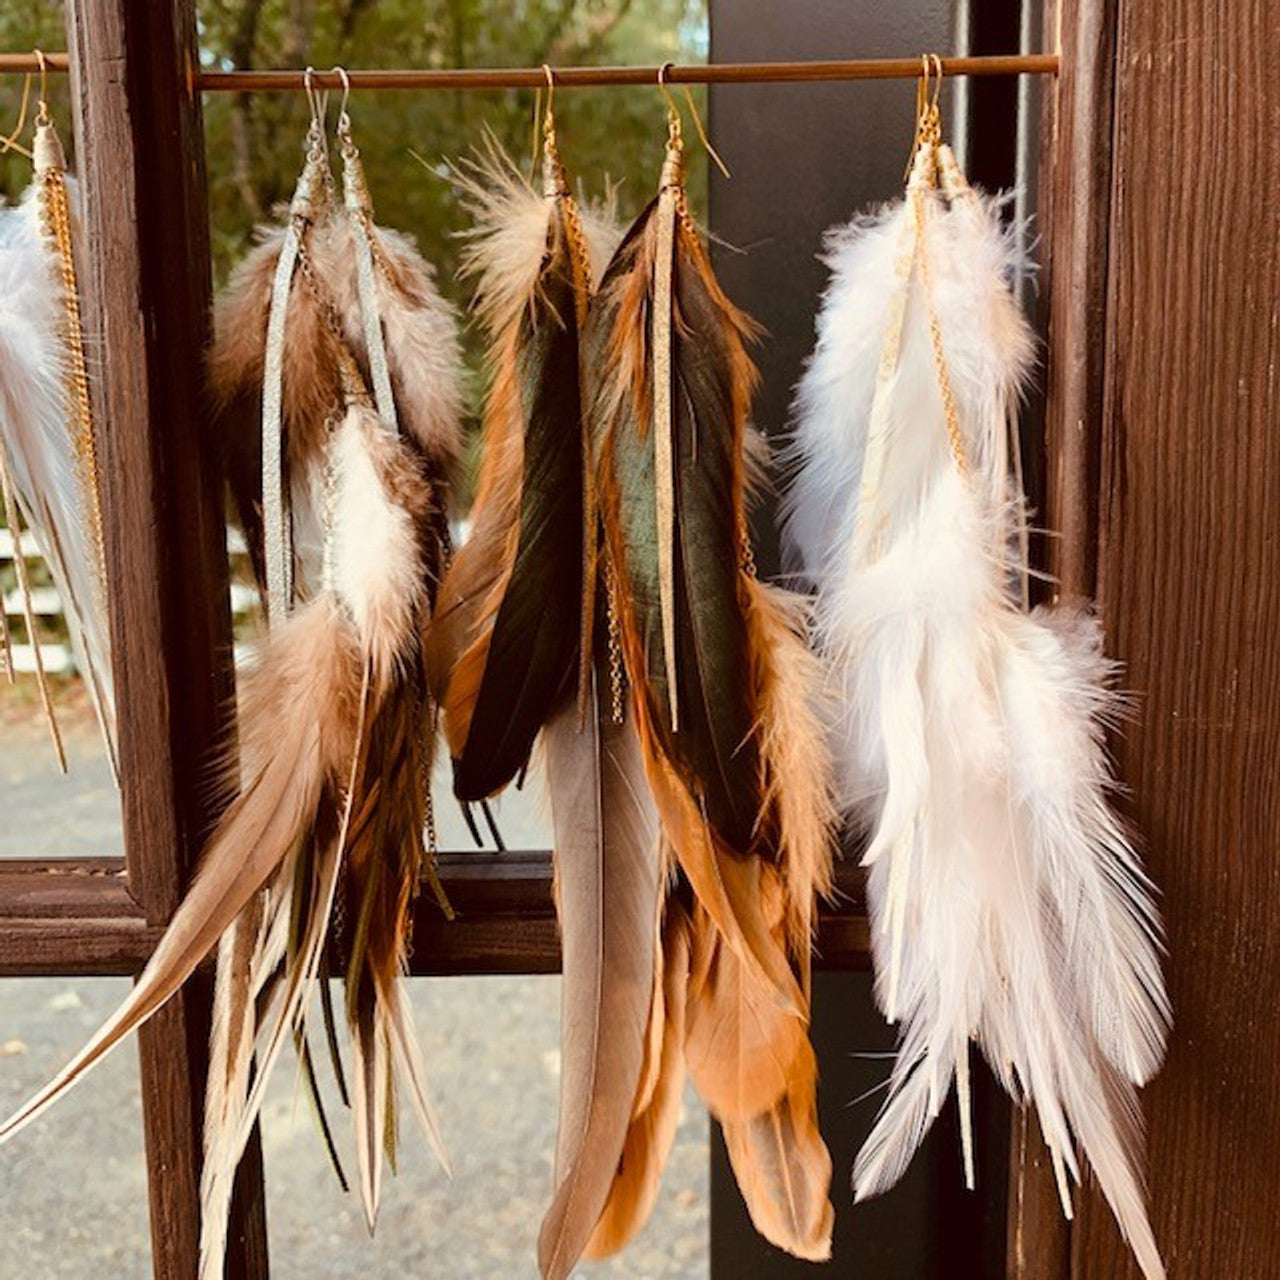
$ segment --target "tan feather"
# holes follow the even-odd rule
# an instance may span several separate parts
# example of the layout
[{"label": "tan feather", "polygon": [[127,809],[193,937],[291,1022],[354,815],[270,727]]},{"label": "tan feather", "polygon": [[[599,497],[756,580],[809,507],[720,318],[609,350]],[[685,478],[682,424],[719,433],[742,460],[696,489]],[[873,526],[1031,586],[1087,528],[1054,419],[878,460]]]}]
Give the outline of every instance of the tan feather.
[{"label": "tan feather", "polygon": [[[692,1080],[714,1115],[722,1121],[748,1119],[772,1107],[787,1089],[796,1064],[808,1044],[805,1018],[777,1006],[771,991],[728,945],[705,911],[695,906],[691,932],[691,957],[685,1033],[685,1059]],[[772,917],[775,936],[781,933],[784,904],[776,870],[762,867],[762,896]]]},{"label": "tan feather", "polygon": [[670,761],[657,748],[646,749],[646,770],[665,833],[698,900],[730,948],[757,977],[779,1009],[804,1019],[807,1005],[787,956],[761,906],[763,862],[757,857],[743,858],[732,853],[716,836]]},{"label": "tan feather", "polygon": [[685,1076],[683,1047],[687,988],[690,964],[690,921],[682,904],[672,898],[667,904],[663,926],[663,945],[659,953],[641,1081],[623,1149],[609,1195],[583,1256],[592,1259],[604,1258],[620,1250],[645,1224],[652,1212],[680,1118]]},{"label": "tan feather", "polygon": [[765,781],[764,802],[777,837],[777,859],[783,882],[788,945],[794,958],[808,960],[817,896],[830,897],[833,887],[833,859],[838,823],[823,716],[825,682],[822,664],[807,644],[808,603],[805,598],[747,575],[743,582],[759,711],[758,730]]},{"label": "tan feather", "polygon": [[556,1161],[557,1192],[542,1224],[538,1260],[544,1277],[560,1280],[571,1272],[593,1231],[608,1196],[628,1128],[644,1062],[652,991],[661,873],[656,814],[646,788],[640,747],[632,723],[614,724],[595,679],[585,726],[580,727],[576,694],[570,693],[544,734],[556,837],[557,902],[561,927],[563,961],[561,1106]]},{"label": "tan feather", "polygon": [[735,1176],[756,1229],[772,1243],[798,1257],[815,1262],[830,1259],[834,1213],[829,1197],[832,1161],[819,1132],[816,1113],[816,1061],[811,1047],[805,1042],[799,1062],[793,1063],[787,1091],[769,1110],[747,1120],[723,1121],[724,1138]]},{"label": "tan feather", "polygon": [[265,919],[261,891],[253,896],[220,941],[216,976],[205,1105],[201,1175],[201,1258],[222,1261],[225,1253],[227,1222],[235,1175],[241,1154],[236,1141],[242,1122],[243,1104],[249,1090],[256,1028],[256,1003],[264,976],[257,962],[264,947]]},{"label": "tan feather", "polygon": [[[419,453],[441,466],[453,466],[461,447],[462,398],[461,393],[462,358],[454,311],[440,294],[431,265],[424,260],[410,236],[384,227],[372,227],[375,289],[400,430]],[[319,265],[330,272],[326,276],[343,322],[344,337],[368,381],[368,363],[349,221],[336,219],[319,247]]]},{"label": "tan feather", "polygon": [[268,637],[261,660],[245,681],[243,726],[246,759],[258,762],[213,835],[195,880],[129,997],[64,1069],[0,1128],[0,1139],[11,1137],[61,1096],[114,1047],[168,1001],[260,887],[304,838],[323,789],[341,775],[351,754],[359,696],[359,664],[352,635],[333,600],[325,596],[300,610]]}]

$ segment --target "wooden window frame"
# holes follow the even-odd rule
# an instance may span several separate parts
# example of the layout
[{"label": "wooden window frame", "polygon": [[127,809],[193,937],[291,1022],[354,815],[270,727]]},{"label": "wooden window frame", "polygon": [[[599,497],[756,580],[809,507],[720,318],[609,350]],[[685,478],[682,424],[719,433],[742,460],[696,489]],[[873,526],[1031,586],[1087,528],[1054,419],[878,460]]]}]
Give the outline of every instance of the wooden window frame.
[{"label": "wooden window frame", "polygon": [[[0,861],[0,976],[138,974],[176,907],[215,815],[204,782],[208,759],[229,722],[233,683],[222,485],[209,437],[202,368],[211,296],[209,233],[194,0],[66,0],[76,157],[85,199],[83,277],[85,324],[111,354],[92,369],[102,466],[119,718],[125,857]],[[1045,248],[1061,264],[1048,295],[1052,326],[1081,334],[1103,294],[1107,183],[1095,112],[1110,101],[1109,6],[1064,1],[1061,133],[1046,132],[1058,157]],[[180,1280],[197,1274],[200,1131],[211,987],[208,964],[139,1034],[154,1275]],[[459,919],[446,924],[426,901],[415,926],[412,969],[415,974],[533,974],[559,971],[549,853],[447,854],[441,873]],[[1049,497],[1050,515],[1065,532],[1067,585],[1086,588],[1094,517],[1088,503],[1097,450],[1097,370],[1086,362],[1050,372],[1049,440],[1058,460]],[[227,1276],[258,1279],[269,1274],[261,1154],[255,1137],[242,1167],[232,1218]],[[860,870],[847,861],[839,872],[840,905],[821,914],[816,964],[825,969],[866,968],[870,958]],[[1011,1250],[1009,1275],[1060,1275],[1063,1232],[1054,1232],[1056,1204],[1033,1222],[1026,1215],[1051,1195],[1051,1182],[1018,1147],[1023,1176],[1011,1192],[1010,1230],[1045,1244],[1020,1271]]]}]

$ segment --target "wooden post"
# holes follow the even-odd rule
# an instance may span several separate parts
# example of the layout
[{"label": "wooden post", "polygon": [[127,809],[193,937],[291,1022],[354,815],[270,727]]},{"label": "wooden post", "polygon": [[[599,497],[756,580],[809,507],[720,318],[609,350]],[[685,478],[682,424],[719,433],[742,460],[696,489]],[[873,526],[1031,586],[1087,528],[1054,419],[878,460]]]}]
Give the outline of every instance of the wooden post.
[{"label": "wooden post", "polygon": [[[204,427],[201,374],[211,292],[200,102],[190,80],[197,66],[195,14],[190,0],[69,0],[67,22],[74,85],[76,158],[85,198],[83,262],[86,328],[93,341],[93,398],[99,428],[119,721],[125,844],[130,889],[151,924],[165,923],[176,907],[210,821],[206,769],[230,704],[230,636],[220,481]],[[140,1034],[142,1088],[149,1173],[154,1273],[169,1280],[196,1276],[201,1118],[209,1017],[208,980],[196,980]],[[228,1275],[258,1277],[267,1273],[260,1175],[244,1183]]]},{"label": "wooden post", "polygon": [[[1044,92],[1044,141],[1040,178],[1048,331],[1043,460],[1030,458],[1028,471],[1046,474],[1046,527],[1055,532],[1045,549],[1056,592],[1070,598],[1092,598],[1095,583],[1098,503],[1097,483],[1104,413],[1104,354],[1107,323],[1108,241],[1112,178],[1113,101],[1118,0],[1061,0],[1045,7],[1045,47],[1059,52],[1063,65],[1055,88]],[[1011,1139],[1006,1275],[1012,1280],[1057,1280],[1070,1274],[1071,1230],[1063,1215],[1049,1157],[1033,1112],[1015,1111]]]},{"label": "wooden post", "polygon": [[[1274,996],[1280,965],[1280,813],[1275,769],[1280,747],[1280,670],[1274,638],[1280,628],[1280,377],[1280,211],[1272,180],[1280,168],[1274,77],[1280,38],[1273,0],[1221,0],[1213,5],[1123,3],[1118,31],[1098,539],[1098,595],[1110,644],[1122,661],[1140,713],[1115,745],[1168,930],[1167,974],[1175,1020],[1167,1064],[1144,1093],[1153,1225],[1171,1276],[1184,1280],[1276,1276],[1280,1189],[1274,1150],[1280,1126],[1280,1009]],[[1083,1197],[1072,1240],[1074,1276],[1123,1278],[1137,1275],[1105,1205],[1095,1192]]]}]

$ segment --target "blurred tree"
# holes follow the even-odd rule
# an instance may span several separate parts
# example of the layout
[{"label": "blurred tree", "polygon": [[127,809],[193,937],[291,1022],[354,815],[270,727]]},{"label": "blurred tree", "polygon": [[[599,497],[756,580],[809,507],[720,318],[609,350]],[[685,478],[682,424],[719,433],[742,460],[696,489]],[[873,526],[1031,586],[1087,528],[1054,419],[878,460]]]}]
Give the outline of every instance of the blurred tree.
[{"label": "blurred tree", "polygon": [[[573,65],[702,61],[707,51],[707,0],[204,0],[199,6],[202,62],[212,69],[349,65],[360,68]],[[448,162],[466,153],[488,128],[516,160],[527,165],[532,139],[533,92],[395,91],[354,93],[349,107],[380,222],[414,234],[448,296],[463,305],[469,290],[455,278],[456,235],[466,224],[447,176]],[[301,163],[308,108],[302,93],[209,94],[204,101],[214,279],[220,284],[250,243],[253,228],[289,197]],[[621,216],[636,214],[656,187],[665,135],[665,111],[655,89],[562,89],[557,96],[557,127],[564,159],[589,193],[602,193],[608,181],[617,184]],[[0,50],[65,47],[61,0],[27,0],[23,5],[0,5]],[[29,180],[29,163],[18,155],[0,156],[0,191],[12,200]],[[0,133],[16,123],[22,85],[16,75],[0,85]],[[69,146],[71,134],[66,76],[50,77],[50,100]],[[692,147],[689,180],[695,206],[701,206],[706,187],[704,157]]]},{"label": "blurred tree", "polygon": [[[706,0],[353,0],[214,0],[201,5],[203,56],[208,67],[326,66],[484,66],[678,61],[705,57]],[[487,126],[519,160],[528,156],[531,137],[532,92],[355,93],[350,108],[380,221],[416,233],[425,256],[441,265],[442,285],[457,297],[448,266],[456,257],[450,238],[464,223],[445,175],[445,163],[473,146]],[[205,107],[215,265],[219,278],[242,251],[250,228],[290,193],[300,162],[307,104],[298,93],[208,96]],[[624,202],[637,207],[654,184],[661,156],[663,113],[655,94],[641,90],[563,91],[557,102],[562,149],[573,170],[599,191],[606,176],[623,183]]]},{"label": "blurred tree", "polygon": [[[25,0],[18,4],[0,4],[0,50],[7,52],[26,52],[39,48],[50,51],[62,51],[66,45],[62,0]],[[29,183],[31,172],[30,160],[15,151],[0,154],[0,193],[8,200],[16,199]],[[69,86],[65,75],[53,74],[48,77],[48,101],[65,146],[70,151],[72,144]],[[23,76],[0,77],[0,136],[8,135],[17,125],[23,92]],[[33,76],[26,125],[18,141],[24,147],[30,146],[39,80]]]}]

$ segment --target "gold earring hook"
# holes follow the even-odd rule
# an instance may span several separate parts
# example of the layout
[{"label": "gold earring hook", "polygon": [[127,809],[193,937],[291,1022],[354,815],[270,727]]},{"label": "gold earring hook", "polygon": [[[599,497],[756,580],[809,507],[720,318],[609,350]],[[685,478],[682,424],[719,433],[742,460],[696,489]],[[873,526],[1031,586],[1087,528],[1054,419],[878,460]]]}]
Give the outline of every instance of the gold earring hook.
[{"label": "gold earring hook", "polygon": [[34,49],[33,53],[37,63],[40,80],[36,126],[51,124],[51,120],[47,100],[47,84],[48,64],[46,55],[39,49]]},{"label": "gold earring hook", "polygon": [[942,139],[940,105],[944,74],[943,60],[936,54],[923,54],[921,58],[921,72],[916,84],[916,114],[913,141],[904,176],[909,176],[917,155],[922,147],[939,145]]},{"label": "gold earring hook", "polygon": [[543,133],[549,136],[554,135],[554,97],[556,85],[554,69],[549,65],[544,63],[542,68],[546,81],[546,97],[545,110],[543,114]]},{"label": "gold earring hook", "polygon": [[683,146],[681,117],[676,101],[667,87],[667,74],[675,64],[666,61],[657,70],[657,86],[666,103],[668,112],[668,144],[678,148]]},{"label": "gold earring hook", "polygon": [[[683,144],[681,115],[676,101],[667,87],[667,74],[675,65],[667,61],[658,70],[657,84],[668,105],[669,144],[682,150]],[[682,86],[686,103],[700,141],[706,152],[726,178],[731,177],[729,169],[710,141],[691,90],[687,84]]]},{"label": "gold earring hook", "polygon": [[24,78],[18,121],[12,133],[0,138],[0,155],[13,150],[29,160],[33,159],[33,153],[18,141],[25,127],[32,84],[32,74],[27,74]]}]

